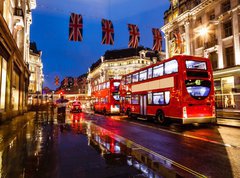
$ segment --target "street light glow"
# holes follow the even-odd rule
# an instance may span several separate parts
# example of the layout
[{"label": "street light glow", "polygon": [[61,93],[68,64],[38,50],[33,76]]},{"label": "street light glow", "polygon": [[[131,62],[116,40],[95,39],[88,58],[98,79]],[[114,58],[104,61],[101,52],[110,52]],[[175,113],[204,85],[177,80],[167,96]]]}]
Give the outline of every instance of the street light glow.
[{"label": "street light glow", "polygon": [[203,36],[207,35],[208,31],[208,28],[207,27],[203,27],[199,30],[199,34],[202,36]]}]

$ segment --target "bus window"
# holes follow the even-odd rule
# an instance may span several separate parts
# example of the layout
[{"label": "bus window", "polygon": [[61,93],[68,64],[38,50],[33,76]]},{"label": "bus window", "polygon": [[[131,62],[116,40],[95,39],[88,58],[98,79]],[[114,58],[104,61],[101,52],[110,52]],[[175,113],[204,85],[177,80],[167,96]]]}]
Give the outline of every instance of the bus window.
[{"label": "bus window", "polygon": [[158,104],[163,105],[164,103],[164,96],[163,92],[158,92],[160,93],[153,93],[153,104],[157,104],[160,105]]},{"label": "bus window", "polygon": [[136,73],[132,75],[132,82],[138,82],[138,73]]},{"label": "bus window", "polygon": [[131,75],[128,75],[126,78],[126,84],[132,83],[131,82]]},{"label": "bus window", "polygon": [[210,92],[211,82],[206,80],[186,80],[185,82],[188,93],[194,98],[200,100],[206,98],[209,94]]},{"label": "bus window", "polygon": [[148,79],[152,78],[152,68],[148,68]]},{"label": "bus window", "polygon": [[119,89],[120,82],[113,82],[114,90],[114,91],[118,91]]},{"label": "bus window", "polygon": [[148,104],[151,105],[152,103],[152,93],[148,93]]},{"label": "bus window", "polygon": [[187,59],[186,64],[187,69],[194,69],[207,70],[207,66],[206,62],[202,61],[198,61],[188,60]]},{"label": "bus window", "polygon": [[147,70],[143,70],[145,71],[141,71],[139,74],[139,81],[146,80],[147,78]]},{"label": "bus window", "polygon": [[164,66],[165,72],[164,70],[165,74],[169,74],[173,73],[178,72],[178,64],[176,60],[173,60],[169,61],[165,63],[165,68]]},{"label": "bus window", "polygon": [[120,99],[119,93],[117,92],[113,92],[112,95],[113,93],[113,98],[117,101],[121,100]]},{"label": "bus window", "polygon": [[130,103],[135,104],[139,104],[139,100],[138,95],[132,95],[132,102]]},{"label": "bus window", "polygon": [[161,64],[159,65],[154,67],[153,70],[153,77],[156,77],[164,75],[163,74],[163,64]]},{"label": "bus window", "polygon": [[110,86],[109,80],[106,85],[106,88],[109,88]]},{"label": "bus window", "polygon": [[165,93],[165,103],[168,104],[169,104],[170,98],[170,93],[171,92],[167,91]]}]

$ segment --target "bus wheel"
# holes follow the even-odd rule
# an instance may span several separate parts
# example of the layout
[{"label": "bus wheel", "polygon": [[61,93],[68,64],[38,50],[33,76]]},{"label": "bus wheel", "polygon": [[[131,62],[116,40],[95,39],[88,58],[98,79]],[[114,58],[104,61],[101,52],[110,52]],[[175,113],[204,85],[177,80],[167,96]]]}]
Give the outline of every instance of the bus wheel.
[{"label": "bus wheel", "polygon": [[158,123],[162,124],[160,125],[165,125],[167,121],[164,115],[163,111],[158,111],[156,115],[156,119]]}]

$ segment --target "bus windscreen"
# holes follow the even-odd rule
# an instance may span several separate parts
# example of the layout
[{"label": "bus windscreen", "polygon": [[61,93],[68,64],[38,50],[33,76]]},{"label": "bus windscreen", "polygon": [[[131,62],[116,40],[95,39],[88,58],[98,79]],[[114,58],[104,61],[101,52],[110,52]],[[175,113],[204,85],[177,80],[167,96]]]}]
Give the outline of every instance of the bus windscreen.
[{"label": "bus windscreen", "polygon": [[185,80],[186,87],[188,92],[190,95],[191,96],[196,99],[201,100],[205,98],[209,95],[211,86],[211,82],[206,80]]}]

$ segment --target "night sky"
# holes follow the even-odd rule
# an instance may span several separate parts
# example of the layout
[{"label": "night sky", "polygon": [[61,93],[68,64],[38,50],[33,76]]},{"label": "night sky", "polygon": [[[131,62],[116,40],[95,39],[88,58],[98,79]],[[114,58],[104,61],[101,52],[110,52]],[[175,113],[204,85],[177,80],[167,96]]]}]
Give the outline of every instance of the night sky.
[{"label": "night sky", "polygon": [[[55,89],[54,80],[55,76],[60,76],[60,81],[69,76],[76,77],[87,72],[89,67],[100,58],[104,54],[106,50],[122,49],[128,47],[129,34],[127,24],[134,24],[138,26],[140,31],[140,41],[139,45],[146,47],[152,48],[153,43],[152,28],[159,28],[164,25],[163,18],[164,12],[169,8],[170,4],[169,0],[97,0],[37,0],[37,8],[32,11],[32,16],[31,35],[30,40],[37,43],[37,48],[42,51],[42,55],[44,78],[44,87],[46,86],[52,89]],[[81,14],[83,17],[83,42],[73,42],[68,40],[69,27],[69,18],[71,13]],[[115,34],[114,45],[102,45],[101,40],[102,36],[101,21],[102,18],[111,20],[113,24]]]}]

